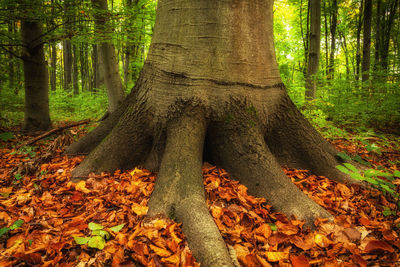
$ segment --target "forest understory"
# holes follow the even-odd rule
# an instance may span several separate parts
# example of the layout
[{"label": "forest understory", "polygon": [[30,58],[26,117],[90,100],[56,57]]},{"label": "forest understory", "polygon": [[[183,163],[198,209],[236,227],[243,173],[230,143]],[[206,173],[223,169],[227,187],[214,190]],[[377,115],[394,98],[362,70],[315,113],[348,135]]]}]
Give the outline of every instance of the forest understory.
[{"label": "forest understory", "polygon": [[[29,145],[23,145],[35,137],[16,134],[18,129],[0,128],[0,266],[199,266],[188,247],[180,224],[163,217],[146,217],[148,201],[153,190],[157,174],[140,168],[112,174],[90,175],[89,179],[75,183],[70,182],[72,169],[82,161],[83,157],[69,158],[63,155],[64,148],[87,133],[88,126],[80,126],[66,129]],[[232,179],[228,172],[204,162],[203,174],[208,208],[226,243],[232,257],[237,258],[237,264],[247,266],[400,266],[400,219],[399,200],[389,194],[371,187],[363,188],[358,185],[344,185],[303,170],[283,168],[289,179],[312,199],[336,217],[333,223],[317,218],[314,230],[304,227],[304,222],[277,212],[268,203],[268,199],[256,198],[247,194],[247,188]],[[362,159],[370,164],[370,168],[393,174],[400,172],[399,136],[383,135],[383,137],[364,138],[375,143],[371,146],[357,138],[335,138],[330,141],[337,149],[356,159]],[[400,194],[400,177],[393,176],[391,182]]]}]

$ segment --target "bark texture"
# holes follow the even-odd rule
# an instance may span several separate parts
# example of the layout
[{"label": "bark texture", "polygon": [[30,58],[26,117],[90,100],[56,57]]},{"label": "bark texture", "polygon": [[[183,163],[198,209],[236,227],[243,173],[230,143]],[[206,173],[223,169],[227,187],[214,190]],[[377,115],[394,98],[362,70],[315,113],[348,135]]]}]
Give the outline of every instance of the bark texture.
[{"label": "bark texture", "polygon": [[[108,111],[112,114],[122,102],[125,96],[123,89],[121,80],[119,72],[118,60],[116,56],[115,51],[113,44],[106,41],[102,41],[99,46],[99,54],[103,72],[104,76],[104,79],[107,90],[109,102],[109,107]],[[100,33],[104,34],[106,30],[107,14],[104,13],[108,11],[107,4],[107,0],[92,0],[92,4],[96,10],[95,14],[94,14],[96,26],[96,30]]]},{"label": "bark texture", "polygon": [[23,130],[29,132],[48,130],[51,126],[49,111],[48,89],[49,83],[48,73],[44,53],[43,43],[41,38],[42,34],[41,26],[37,21],[29,20],[23,20],[21,23],[21,33],[24,46],[23,58],[25,89],[25,106]]},{"label": "bark texture", "polygon": [[321,4],[320,0],[310,0],[310,28],[308,56],[308,61],[306,81],[306,89],[305,93],[306,99],[314,99],[316,95],[316,79],[315,75],[318,73],[319,67],[320,45],[321,20]]},{"label": "bark texture", "polygon": [[90,172],[112,171],[141,165],[159,172],[154,191],[149,202],[149,216],[162,214],[183,223],[183,229],[195,257],[205,266],[232,266],[233,262],[219,232],[206,207],[202,181],[201,168],[203,159],[224,168],[248,187],[250,194],[265,198],[277,209],[297,216],[311,225],[316,217],[332,217],[329,213],[305,196],[282,172],[281,165],[305,168],[340,181],[349,182],[348,178],[340,174],[335,168],[338,163],[335,157],[336,152],[310,125],[291,101],[280,78],[275,56],[272,32],[272,1],[257,0],[253,1],[195,1],[161,0],[158,4],[154,33],[148,56],[134,89],[118,109],[107,118],[94,130],[67,150],[69,154],[90,153],[73,172],[74,180],[85,179]]},{"label": "bark texture", "polygon": [[372,10],[372,0],[365,0],[365,6],[363,20],[363,30],[364,28],[363,37],[363,47],[362,68],[362,81],[365,82],[369,80],[370,62],[370,58],[371,36],[371,32]]}]

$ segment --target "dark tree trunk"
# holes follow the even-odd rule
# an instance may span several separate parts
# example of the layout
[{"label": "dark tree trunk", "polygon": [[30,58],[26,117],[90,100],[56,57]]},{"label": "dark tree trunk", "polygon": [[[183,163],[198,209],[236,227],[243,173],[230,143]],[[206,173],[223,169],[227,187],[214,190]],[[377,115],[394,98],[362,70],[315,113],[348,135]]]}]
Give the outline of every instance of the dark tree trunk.
[{"label": "dark tree trunk", "polygon": [[[108,111],[112,114],[122,102],[125,97],[119,72],[118,59],[116,56],[114,46],[112,43],[106,41],[102,41],[99,46],[99,55],[101,59],[100,67],[103,68],[104,79],[107,90],[109,103],[109,107]],[[95,16],[96,29],[96,33],[105,35],[107,24],[106,23],[108,19],[105,13],[108,10],[107,5],[107,0],[92,0],[92,4],[95,9],[94,18]]]},{"label": "dark tree trunk", "polygon": [[56,90],[56,78],[57,58],[57,52],[56,43],[52,43],[50,47],[51,62],[50,75],[50,82],[51,90],[54,91]]},{"label": "dark tree trunk", "polygon": [[23,59],[25,87],[25,109],[23,130],[29,132],[47,130],[51,127],[51,123],[49,113],[48,88],[49,81],[48,77],[47,64],[45,60],[43,44],[41,36],[42,34],[41,27],[37,21],[33,21],[23,20],[21,23],[21,33],[24,46]]},{"label": "dark tree trunk", "polygon": [[329,35],[328,26],[328,18],[327,14],[326,1],[323,1],[324,15],[325,36],[325,72],[327,77],[328,75],[329,55],[329,50],[328,39]]},{"label": "dark tree trunk", "polygon": [[92,84],[92,90],[95,91],[100,88],[101,85],[100,76],[99,62],[97,45],[93,44],[92,47],[92,67],[93,71]]},{"label": "dark tree trunk", "polygon": [[[15,72],[14,57],[10,52],[8,55],[8,83],[9,89],[14,91],[15,92],[19,92],[15,90]],[[14,34],[14,23],[15,22],[11,21],[8,24],[8,32],[12,37]],[[14,52],[14,51],[13,47],[10,47],[9,49],[13,54]]]},{"label": "dark tree trunk", "polygon": [[72,47],[73,55],[73,74],[72,78],[73,84],[73,91],[75,95],[79,94],[78,76],[79,75],[78,70],[78,56],[77,45],[73,45]]},{"label": "dark tree trunk", "polygon": [[356,70],[355,77],[356,81],[358,81],[360,77],[360,72],[361,54],[361,35],[363,16],[363,6],[364,0],[360,0],[359,17],[357,31],[356,53]]},{"label": "dark tree trunk", "polygon": [[332,5],[331,21],[330,28],[331,43],[330,54],[328,72],[328,78],[329,80],[334,79],[335,64],[335,60],[336,42],[336,35],[337,23],[338,7],[337,0],[333,0]]},{"label": "dark tree trunk", "polygon": [[370,57],[371,35],[371,30],[372,8],[372,0],[365,0],[365,4],[363,20],[363,47],[362,68],[362,81],[365,82],[369,80],[370,61]]},{"label": "dark tree trunk", "polygon": [[316,75],[319,69],[320,44],[321,20],[321,4],[320,0],[311,0],[309,5],[310,9],[310,31],[309,40],[308,61],[306,81],[306,88],[305,95],[306,99],[314,99],[316,96]]},{"label": "dark tree trunk", "polygon": [[218,1],[210,0],[198,1],[160,0],[158,4],[155,28],[148,56],[135,87],[119,108],[95,129],[67,150],[69,154],[89,154],[73,173],[75,181],[86,178],[90,172],[112,171],[142,165],[153,170],[159,170],[157,181],[149,203],[149,216],[162,214],[183,223],[183,231],[196,258],[203,266],[233,266],[230,256],[218,230],[206,206],[201,171],[203,158],[226,169],[249,189],[249,193],[259,197],[266,197],[271,205],[277,209],[305,220],[310,226],[316,217],[333,218],[330,214],[300,191],[281,170],[281,165],[310,169],[314,172],[342,182],[351,181],[334,167],[338,164],[335,157],[336,152],[305,119],[290,99],[281,80],[274,50],[272,14],[273,1],[258,0],[250,1]]},{"label": "dark tree trunk", "polygon": [[73,61],[72,50],[72,46],[70,38],[72,34],[71,23],[72,23],[70,18],[71,14],[72,3],[71,0],[65,0],[64,3],[64,23],[66,38],[68,38],[63,41],[63,51],[64,73],[64,90],[69,91],[72,89],[72,71]]},{"label": "dark tree trunk", "polygon": [[374,70],[376,73],[379,69],[380,60],[380,56],[381,38],[381,26],[382,6],[382,2],[381,0],[377,0],[376,16],[375,35],[375,44],[374,63]]}]

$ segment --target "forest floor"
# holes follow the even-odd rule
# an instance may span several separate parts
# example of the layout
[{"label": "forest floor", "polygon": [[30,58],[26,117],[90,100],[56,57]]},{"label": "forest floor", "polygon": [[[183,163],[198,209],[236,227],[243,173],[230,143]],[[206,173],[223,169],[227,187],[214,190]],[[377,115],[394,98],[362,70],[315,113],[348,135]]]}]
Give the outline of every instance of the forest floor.
[{"label": "forest floor", "polygon": [[[18,129],[0,129],[0,266],[105,266],[198,266],[191,253],[179,224],[166,218],[146,218],[147,202],[153,190],[156,174],[137,168],[123,172],[118,171],[112,174],[91,175],[89,179],[75,184],[70,181],[70,172],[84,157],[68,158],[62,154],[64,147],[86,133],[88,127],[78,126],[63,131],[29,145],[22,145],[34,137],[8,133]],[[284,169],[288,177],[305,193],[335,216],[335,221],[331,223],[321,219],[316,220],[314,230],[304,227],[303,222],[276,212],[268,204],[268,200],[252,197],[246,193],[246,187],[231,179],[226,171],[205,163],[203,167],[204,182],[208,207],[228,246],[231,253],[236,255],[240,263],[244,266],[400,266],[400,211],[397,205],[396,193],[387,189],[400,190],[400,177],[384,175],[381,179],[393,185],[390,189],[381,185],[381,190],[339,184],[322,177],[310,174],[307,170]],[[368,162],[373,169],[392,174],[399,174],[400,166],[399,138],[391,136],[369,138],[375,145],[367,145],[356,138],[338,138],[329,141],[339,150]],[[384,194],[382,190],[393,192]]]}]

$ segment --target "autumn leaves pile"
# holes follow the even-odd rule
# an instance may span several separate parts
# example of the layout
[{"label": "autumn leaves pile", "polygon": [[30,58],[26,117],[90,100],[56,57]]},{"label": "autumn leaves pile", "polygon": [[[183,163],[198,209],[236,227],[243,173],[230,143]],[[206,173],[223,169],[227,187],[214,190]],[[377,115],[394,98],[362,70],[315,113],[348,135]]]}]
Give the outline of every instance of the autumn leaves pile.
[{"label": "autumn leaves pile", "polygon": [[[114,266],[134,264],[148,266],[197,266],[178,223],[167,218],[146,218],[148,200],[154,187],[156,174],[138,168],[121,173],[93,175],[85,182],[74,184],[69,181],[72,168],[82,161],[82,157],[70,158],[61,156],[62,149],[58,149],[48,163],[41,163],[33,174],[17,174],[18,167],[22,162],[31,163],[52,145],[52,140],[40,142],[35,151],[35,157],[14,151],[18,138],[0,143],[0,228],[10,228],[17,220],[23,220],[23,224],[6,232],[0,238],[0,266],[13,266],[23,263],[30,265],[53,266],[60,263],[69,266],[82,266],[94,264],[110,264]],[[316,230],[305,229],[302,222],[273,211],[267,200],[248,196],[246,187],[230,179],[228,173],[206,163],[203,168],[204,182],[208,207],[232,255],[244,266],[307,266],[316,264],[324,266],[366,266],[371,263],[381,266],[396,266],[399,261],[400,244],[399,233],[400,220],[393,200],[376,190],[334,183],[326,178],[313,175],[304,170],[286,169],[287,176],[311,198],[335,215],[335,222],[316,221]],[[77,244],[77,238],[91,237],[93,233],[88,224],[95,225],[108,234],[102,249],[90,247],[86,244]],[[342,149],[357,150],[354,145],[344,146],[341,140],[335,144]],[[397,214],[383,215],[385,207],[395,210]],[[386,165],[388,157],[372,163]],[[400,166],[390,165],[394,169]]]}]

